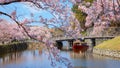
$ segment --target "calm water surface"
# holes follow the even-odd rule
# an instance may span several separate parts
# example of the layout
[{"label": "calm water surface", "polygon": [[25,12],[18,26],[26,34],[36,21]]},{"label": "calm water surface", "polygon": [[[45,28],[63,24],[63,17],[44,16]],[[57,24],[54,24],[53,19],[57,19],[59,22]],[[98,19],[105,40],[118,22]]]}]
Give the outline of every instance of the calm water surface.
[{"label": "calm water surface", "polygon": [[[4,56],[0,57],[0,68],[54,68],[51,65],[50,60],[48,60],[48,57],[46,53],[42,51],[36,50],[32,51],[34,50],[26,50],[26,51],[14,53],[8,54]],[[74,67],[75,68],[120,68],[120,60],[116,59],[109,58],[96,55],[89,54],[85,55],[87,56],[78,54],[71,52],[63,51],[62,50],[61,55],[68,58],[71,62]],[[62,64],[60,62],[58,65],[63,67],[61,68],[67,68]]]}]

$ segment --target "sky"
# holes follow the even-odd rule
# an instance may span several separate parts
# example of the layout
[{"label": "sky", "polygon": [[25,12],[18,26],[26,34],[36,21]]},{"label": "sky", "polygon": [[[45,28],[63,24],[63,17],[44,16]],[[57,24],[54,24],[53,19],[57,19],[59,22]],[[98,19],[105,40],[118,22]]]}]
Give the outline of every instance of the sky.
[{"label": "sky", "polygon": [[[8,5],[2,6],[0,6],[0,11],[2,11],[6,13],[11,14],[15,9],[17,12],[17,17],[19,17],[19,21],[21,21],[25,19],[26,18],[31,19],[31,15],[30,12],[34,14],[35,16],[34,15],[33,19],[38,20],[39,20],[39,16],[41,16],[45,18],[49,18],[48,19],[53,17],[50,13],[44,10],[39,9],[35,8],[34,9],[30,7],[32,6],[21,4],[23,3],[13,3]],[[2,16],[4,15],[0,16],[0,18],[6,19],[10,21],[11,22],[12,22],[10,18],[6,16]],[[42,24],[38,23],[33,23],[30,25],[37,25],[37,26]],[[70,6],[72,7],[71,3]]]},{"label": "sky", "polygon": [[[34,14],[35,14],[34,19],[38,20],[38,16],[41,15],[44,17],[48,18],[52,15],[51,14],[43,10],[38,9],[34,9],[29,6],[24,5],[20,3],[14,3],[4,6],[0,6],[0,11],[2,11],[6,13],[11,14],[15,9],[17,12],[17,16],[18,16],[20,21],[24,20],[26,18],[30,19],[31,18],[30,13],[30,12]],[[5,19],[10,20],[9,17],[5,16],[1,15],[3,16],[0,16],[0,18],[4,18]],[[35,25],[36,24],[37,26],[38,24],[39,23],[35,23],[35,24],[32,24]]]}]

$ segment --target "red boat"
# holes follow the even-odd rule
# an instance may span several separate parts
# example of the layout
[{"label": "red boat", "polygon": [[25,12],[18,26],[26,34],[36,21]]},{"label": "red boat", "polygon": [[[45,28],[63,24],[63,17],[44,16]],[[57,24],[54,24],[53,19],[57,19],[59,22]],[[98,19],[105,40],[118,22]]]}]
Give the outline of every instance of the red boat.
[{"label": "red boat", "polygon": [[74,42],[73,43],[73,47],[72,47],[74,52],[80,53],[79,52],[83,53],[87,51],[88,47],[88,45],[84,42],[76,41]]}]

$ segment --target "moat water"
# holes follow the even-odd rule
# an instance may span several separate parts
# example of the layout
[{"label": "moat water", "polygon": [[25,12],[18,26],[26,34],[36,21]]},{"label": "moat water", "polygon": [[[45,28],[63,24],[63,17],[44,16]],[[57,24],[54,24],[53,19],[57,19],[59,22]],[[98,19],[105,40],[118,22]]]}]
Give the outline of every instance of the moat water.
[{"label": "moat water", "polygon": [[[25,51],[13,53],[10,53],[0,57],[0,68],[54,68],[51,65],[51,63],[49,59],[48,60],[48,56],[44,51],[34,50],[27,50]],[[68,58],[72,64],[74,68],[120,68],[120,60],[118,59],[117,59],[106,57],[95,55],[94,55],[91,53],[89,53],[85,55],[78,54],[71,51],[61,51],[61,56]],[[63,64],[59,63],[57,64],[63,68],[65,68],[67,67]]]}]

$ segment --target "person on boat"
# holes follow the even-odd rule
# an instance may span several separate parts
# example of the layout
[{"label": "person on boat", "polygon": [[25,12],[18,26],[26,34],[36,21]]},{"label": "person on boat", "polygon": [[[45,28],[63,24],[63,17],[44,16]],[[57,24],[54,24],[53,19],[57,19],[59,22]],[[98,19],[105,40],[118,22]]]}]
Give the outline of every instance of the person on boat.
[{"label": "person on boat", "polygon": [[79,52],[83,53],[87,51],[88,47],[87,43],[83,42],[79,41],[81,40],[77,40],[73,42],[73,51],[79,53]]},{"label": "person on boat", "polygon": [[75,52],[79,52],[80,48],[79,50],[80,43],[81,44],[80,40],[77,40],[73,42],[73,51]]}]

